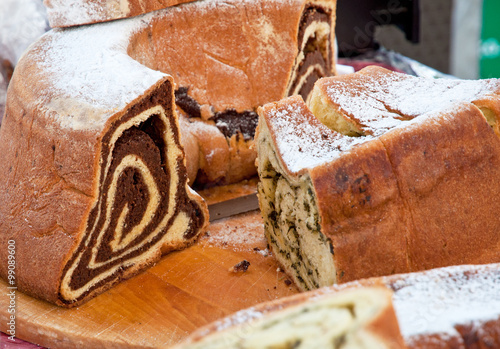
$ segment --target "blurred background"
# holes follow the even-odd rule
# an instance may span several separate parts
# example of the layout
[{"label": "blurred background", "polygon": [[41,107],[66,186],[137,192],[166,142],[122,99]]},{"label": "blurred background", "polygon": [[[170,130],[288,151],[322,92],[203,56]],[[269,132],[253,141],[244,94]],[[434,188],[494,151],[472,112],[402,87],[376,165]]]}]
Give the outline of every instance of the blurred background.
[{"label": "blurred background", "polygon": [[380,46],[416,60],[441,72],[465,79],[500,77],[500,0],[338,0],[337,17],[337,38],[341,56],[352,59],[358,55],[374,50]]}]

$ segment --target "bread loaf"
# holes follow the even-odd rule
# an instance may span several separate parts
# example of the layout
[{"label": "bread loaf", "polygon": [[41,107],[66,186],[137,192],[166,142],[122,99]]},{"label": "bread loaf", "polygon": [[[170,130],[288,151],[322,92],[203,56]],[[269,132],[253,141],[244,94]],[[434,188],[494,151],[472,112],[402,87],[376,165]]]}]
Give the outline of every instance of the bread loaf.
[{"label": "bread loaf", "polygon": [[234,314],[196,331],[175,348],[276,348],[410,348],[415,349],[444,348],[496,348],[500,346],[500,264],[470,265],[448,267],[413,273],[371,278],[323,288],[261,304]]},{"label": "bread loaf", "polygon": [[[0,248],[13,238],[18,246],[18,279],[20,290],[61,305],[72,306],[85,300],[156,261],[162,253],[183,247],[192,242],[207,222],[206,205],[186,187],[184,156],[178,129],[188,130],[181,137],[187,149],[193,149],[187,157],[189,174],[200,174],[210,183],[238,180],[255,173],[255,151],[250,151],[256,120],[255,108],[267,101],[276,100],[293,91],[308,93],[317,74],[329,75],[334,69],[332,43],[336,1],[263,1],[214,0],[192,2],[123,20],[51,31],[30,47],[19,63],[8,95],[5,120],[0,138],[0,201]],[[171,96],[176,96],[177,107],[190,118],[178,123]],[[205,137],[207,128],[218,137]],[[7,251],[5,247],[0,256],[4,261]],[[6,262],[0,274],[6,276]]]},{"label": "bread loaf", "polygon": [[462,349],[469,348],[495,348],[500,347],[500,264],[488,264],[486,265],[465,265],[434,269],[428,271],[362,280],[361,284],[365,286],[386,286],[394,292],[392,300],[396,312],[402,335],[409,349],[450,348]]},{"label": "bread loaf", "polygon": [[405,348],[391,301],[391,292],[384,287],[358,287],[322,294],[310,292],[269,302],[239,312],[196,331],[173,349],[220,348],[243,348],[247,349],[276,348],[368,348],[372,349],[393,348]]},{"label": "bread loaf", "polygon": [[[52,45],[59,35],[62,41],[75,39],[69,33],[55,32],[46,36],[26,53],[17,66],[9,90],[5,117],[0,132],[0,243],[1,277],[7,279],[7,245],[14,243],[16,248],[16,285],[21,291],[59,305],[70,307],[81,303],[107,289],[117,282],[130,277],[156,262],[164,252],[183,248],[192,243],[208,223],[208,212],[205,202],[188,187],[183,151],[179,139],[179,126],[175,110],[173,81],[171,77],[153,71],[134,80],[134,61],[124,60],[119,53],[106,58],[115,64],[109,70],[99,71],[102,85],[70,64],[80,62],[76,57],[70,62]],[[86,55],[88,67],[102,67],[102,56],[95,52]]]},{"label": "bread loaf", "polygon": [[[187,142],[198,143],[200,150],[197,154],[187,153],[188,167],[198,168],[196,176],[191,175],[192,183],[197,175],[199,184],[228,183],[236,182],[256,174],[254,163],[257,154],[251,150],[257,119],[256,108],[262,104],[280,99],[288,95],[298,93],[307,98],[314,82],[320,77],[332,75],[335,71],[333,47],[336,2],[332,0],[326,1],[308,0],[243,2],[234,0],[228,3],[220,1],[201,1],[162,10],[143,17],[148,26],[131,36],[127,51],[132,58],[151,68],[172,74],[178,86],[176,90],[176,100],[181,112],[190,119],[185,128],[193,128],[183,138],[192,137]],[[213,131],[217,128],[216,141],[213,147],[205,148],[214,138],[204,139],[207,132],[200,130],[205,126]],[[215,161],[209,157],[211,153],[226,154]],[[89,33],[89,37],[105,34]],[[225,139],[227,146],[221,143]],[[198,159],[198,163],[189,165]],[[210,23],[209,30],[205,23]]]},{"label": "bread loaf", "polygon": [[[199,185],[227,184],[237,182],[256,175],[255,161],[256,153],[251,149],[258,118],[256,108],[265,103],[275,101],[292,94],[300,94],[306,99],[316,79],[335,74],[334,51],[335,0],[242,1],[238,0],[218,1],[199,1],[171,7],[129,20],[141,29],[123,35],[130,39],[126,50],[132,58],[150,68],[171,74],[177,83],[176,100],[181,113],[189,118],[183,129],[191,128],[182,139],[189,143],[199,146],[199,151],[186,153],[192,186],[197,176]],[[52,0],[46,2],[52,22],[71,20],[71,25],[126,16],[125,12],[119,11],[122,7],[130,11],[130,15],[186,1],[141,1],[142,7],[135,0],[90,2],[86,1],[64,1]],[[80,28],[91,40],[94,35],[106,35],[104,27],[100,30]],[[72,49],[68,47],[65,54],[73,55]],[[93,18],[83,21],[85,16],[82,12]],[[116,27],[129,25],[117,22]],[[74,21],[68,16],[76,16],[78,21]],[[211,158],[214,153],[217,159]]]},{"label": "bread loaf", "polygon": [[367,277],[421,270],[457,264],[496,262],[500,260],[500,219],[496,211],[500,190],[497,179],[500,174],[500,143],[497,130],[499,80],[466,81],[450,80],[429,80],[387,71],[381,68],[368,68],[356,74],[320,80],[315,86],[308,108],[300,97],[292,97],[261,108],[257,140],[260,184],[259,201],[265,223],[265,232],[274,255],[301,289],[306,290]]}]

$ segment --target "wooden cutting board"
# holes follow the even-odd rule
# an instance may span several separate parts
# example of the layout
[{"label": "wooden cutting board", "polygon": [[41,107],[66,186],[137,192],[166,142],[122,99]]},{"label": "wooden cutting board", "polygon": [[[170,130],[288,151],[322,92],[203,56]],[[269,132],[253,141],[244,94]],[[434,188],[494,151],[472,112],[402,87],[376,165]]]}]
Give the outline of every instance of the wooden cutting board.
[{"label": "wooden cutting board", "polygon": [[[16,337],[51,348],[164,348],[176,343],[199,327],[239,310],[267,301],[297,293],[297,288],[286,285],[286,275],[280,271],[272,255],[268,254],[263,236],[263,224],[258,210],[212,223],[206,234],[194,245],[185,250],[167,255],[155,266],[135,277],[122,283],[79,307],[72,309],[61,308],[16,292]],[[8,307],[7,284],[0,280],[0,331],[7,332]],[[233,273],[228,269],[245,259],[251,264],[246,272]]]}]

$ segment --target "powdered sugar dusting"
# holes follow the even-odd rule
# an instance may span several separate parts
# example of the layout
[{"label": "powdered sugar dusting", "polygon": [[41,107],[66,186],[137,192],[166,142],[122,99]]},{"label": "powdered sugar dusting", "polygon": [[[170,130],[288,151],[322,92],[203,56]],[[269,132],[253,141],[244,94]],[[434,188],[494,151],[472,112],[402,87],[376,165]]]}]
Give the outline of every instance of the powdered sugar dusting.
[{"label": "powdered sugar dusting", "polygon": [[324,82],[327,96],[334,105],[358,123],[361,128],[366,132],[376,136],[384,133],[391,128],[399,126],[405,121],[424,114],[444,110],[459,102],[471,102],[498,93],[500,89],[500,80],[496,79],[484,80],[474,80],[426,79],[393,72],[382,72],[368,67],[365,72],[326,80]]},{"label": "powdered sugar dusting", "polygon": [[267,242],[264,236],[264,225],[261,217],[260,212],[255,211],[224,219],[218,220],[210,224],[205,235],[200,239],[200,243],[207,245],[230,249],[237,251],[258,251],[265,249]]},{"label": "powdered sugar dusting", "polygon": [[[331,80],[327,89],[327,94],[332,103],[342,112],[358,122],[363,130],[376,136],[384,133],[391,128],[401,124],[400,115],[388,111],[383,103],[374,97],[372,93],[377,91],[366,90],[364,86],[360,86],[359,81],[357,79],[358,74],[350,75],[353,79],[352,81]],[[360,79],[366,79],[362,75]]]},{"label": "powdered sugar dusting", "polygon": [[379,81],[380,86],[379,93],[376,97],[381,99],[389,108],[407,116],[414,117],[430,112],[442,110],[458,102],[470,102],[493,94],[500,89],[500,80],[496,79],[484,80],[461,80],[439,79],[426,79],[395,73],[394,78],[388,75]]},{"label": "powdered sugar dusting", "polygon": [[269,126],[276,138],[276,148],[280,153],[284,163],[292,173],[298,173],[307,168],[312,168],[321,164],[331,161],[340,155],[344,151],[348,150],[355,145],[360,144],[372,139],[372,137],[348,137],[331,130],[319,122],[311,113],[304,103],[300,100],[296,98],[291,98],[283,101],[275,108],[267,108],[266,113],[268,117]]},{"label": "powdered sugar dusting", "polygon": [[41,105],[65,127],[79,129],[83,128],[98,129],[105,123],[110,116],[124,108],[148,89],[167,75],[147,68],[128,56],[127,51],[130,37],[145,26],[147,21],[134,18],[129,20],[68,29],[56,29],[46,34],[28,53],[43,73],[40,79],[50,79],[51,88],[40,94],[37,104]]},{"label": "powdered sugar dusting", "polygon": [[459,324],[468,324],[474,322],[482,322],[499,318],[500,314],[500,264],[479,266],[460,266],[436,269],[419,273],[408,274],[394,282],[394,277],[385,278],[386,282],[395,290],[393,301],[403,336],[409,340],[413,337],[424,334],[458,335],[455,326]]},{"label": "powdered sugar dusting", "polygon": [[265,315],[261,312],[256,310],[255,307],[252,307],[247,309],[239,311],[235,313],[231,316],[223,319],[219,321],[215,324],[216,328],[216,331],[221,331],[233,326],[243,324],[262,318]]},{"label": "powdered sugar dusting", "polygon": [[67,25],[83,24],[88,23],[126,17],[130,13],[129,0],[104,0],[104,3],[101,1],[65,0],[51,0],[47,6],[47,12],[52,23],[53,19],[54,18],[63,17],[62,22]]}]

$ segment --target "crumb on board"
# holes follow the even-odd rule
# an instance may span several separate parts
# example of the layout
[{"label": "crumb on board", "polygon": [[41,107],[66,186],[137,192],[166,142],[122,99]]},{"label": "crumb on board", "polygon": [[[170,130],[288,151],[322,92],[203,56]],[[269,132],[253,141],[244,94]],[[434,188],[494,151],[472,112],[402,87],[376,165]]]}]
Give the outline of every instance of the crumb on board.
[{"label": "crumb on board", "polygon": [[268,257],[271,253],[267,248],[265,249],[260,249],[259,247],[255,247],[254,249],[253,247],[253,251],[260,254],[261,255],[265,257]]},{"label": "crumb on board", "polygon": [[246,272],[248,269],[251,263],[246,260],[244,260],[233,266],[234,267],[229,268],[229,272],[233,272],[235,273],[242,272]]}]

